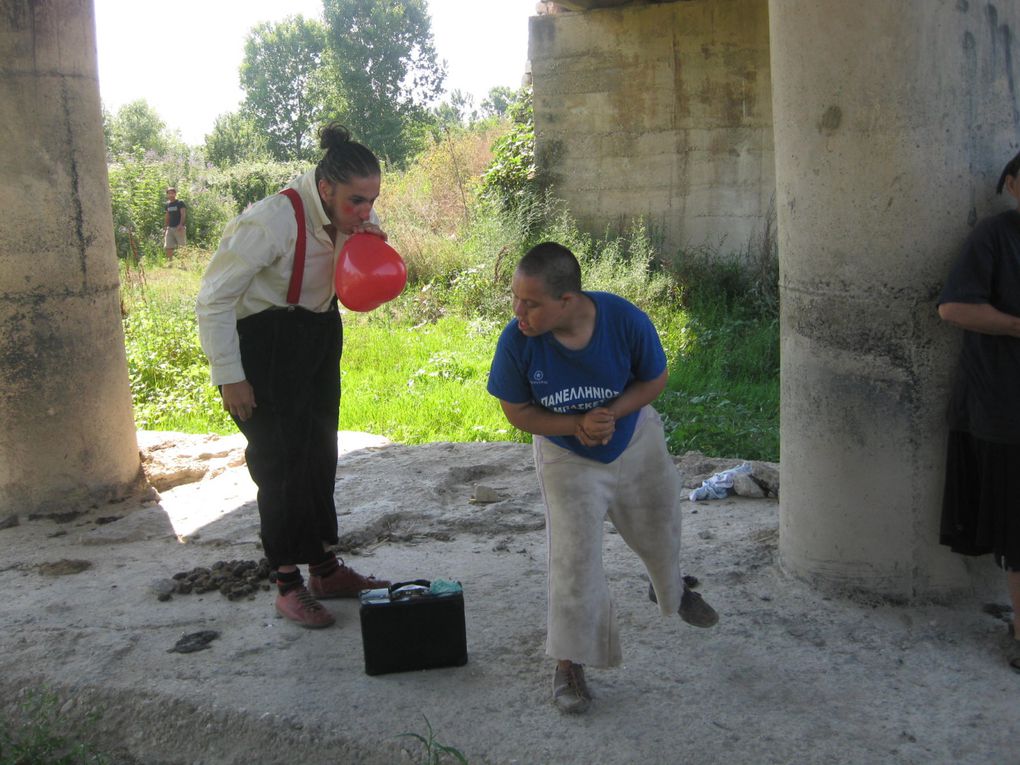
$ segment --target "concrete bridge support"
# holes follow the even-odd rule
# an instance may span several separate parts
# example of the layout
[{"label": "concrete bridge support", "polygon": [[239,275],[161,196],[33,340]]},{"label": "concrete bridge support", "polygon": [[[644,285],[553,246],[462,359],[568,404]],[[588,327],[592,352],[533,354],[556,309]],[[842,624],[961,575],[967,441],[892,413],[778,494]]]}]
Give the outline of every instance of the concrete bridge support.
[{"label": "concrete bridge support", "polygon": [[1016,3],[935,0],[889,3],[884,0],[770,0],[769,15],[781,279],[782,440],[781,559],[785,569],[825,586],[854,588],[897,598],[936,595],[967,586],[963,563],[936,544],[944,443],[943,412],[959,334],[940,325],[933,306],[950,264],[971,224],[1006,204],[993,196],[995,180],[1020,140],[1020,68],[1016,63],[1020,8]]},{"label": "concrete bridge support", "polygon": [[119,309],[119,292],[98,89],[92,0],[0,0],[0,215],[0,428],[0,515],[37,510],[114,497],[133,487],[140,470]]}]

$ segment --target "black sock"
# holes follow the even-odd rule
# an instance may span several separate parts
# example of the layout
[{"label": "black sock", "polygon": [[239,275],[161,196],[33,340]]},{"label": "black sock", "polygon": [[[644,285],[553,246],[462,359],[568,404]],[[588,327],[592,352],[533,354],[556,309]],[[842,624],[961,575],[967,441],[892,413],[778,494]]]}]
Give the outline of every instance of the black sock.
[{"label": "black sock", "polygon": [[339,568],[339,563],[334,553],[330,552],[324,560],[309,565],[309,571],[310,575],[322,577],[330,575]]},{"label": "black sock", "polygon": [[293,571],[289,572],[276,572],[276,581],[280,594],[285,594],[293,589],[299,587],[304,583],[299,569]]}]

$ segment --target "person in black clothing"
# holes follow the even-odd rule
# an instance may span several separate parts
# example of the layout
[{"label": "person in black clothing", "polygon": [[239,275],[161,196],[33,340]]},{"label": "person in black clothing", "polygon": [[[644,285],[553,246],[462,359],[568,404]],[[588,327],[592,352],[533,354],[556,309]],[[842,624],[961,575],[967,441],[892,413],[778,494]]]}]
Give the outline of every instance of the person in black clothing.
[{"label": "person in black clothing", "polygon": [[993,554],[1005,573],[1013,610],[1007,659],[1014,670],[1020,672],[1020,503],[1020,335],[1020,153],[1003,168],[996,192],[1006,191],[1015,201],[1014,208],[982,220],[971,233],[943,289],[937,309],[942,320],[964,329],[963,343],[949,408],[949,432],[940,542],[963,555]]},{"label": "person in black clothing", "polygon": [[178,200],[176,188],[171,187],[166,190],[167,201],[165,205],[164,232],[164,246],[168,263],[172,260],[175,249],[186,245],[186,226],[187,204],[182,200]]}]

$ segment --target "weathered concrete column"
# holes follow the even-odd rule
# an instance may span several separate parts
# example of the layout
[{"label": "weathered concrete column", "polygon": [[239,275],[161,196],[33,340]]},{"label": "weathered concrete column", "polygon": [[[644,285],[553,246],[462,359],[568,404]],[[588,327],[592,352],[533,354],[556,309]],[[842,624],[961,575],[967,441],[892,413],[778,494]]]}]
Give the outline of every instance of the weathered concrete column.
[{"label": "weathered concrete column", "polygon": [[949,592],[967,585],[963,562],[937,545],[945,432],[942,420],[959,334],[939,324],[933,305],[951,262],[973,222],[1005,204],[992,198],[997,173],[1017,148],[1020,70],[1014,60],[1020,8],[1017,4],[938,0],[890,3],[885,0],[773,0],[769,3],[782,305],[781,562],[788,571],[816,582],[904,598]]},{"label": "weathered concrete column", "polygon": [[118,496],[134,484],[140,470],[119,309],[118,280],[99,100],[92,0],[0,0],[0,295],[0,507],[0,514],[37,510]]}]

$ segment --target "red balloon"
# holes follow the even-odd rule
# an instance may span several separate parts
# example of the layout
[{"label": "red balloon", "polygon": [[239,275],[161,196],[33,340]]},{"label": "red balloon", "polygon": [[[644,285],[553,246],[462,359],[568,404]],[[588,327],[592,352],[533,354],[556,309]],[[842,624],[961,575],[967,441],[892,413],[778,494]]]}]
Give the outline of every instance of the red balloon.
[{"label": "red balloon", "polygon": [[379,236],[366,233],[356,233],[347,238],[339,253],[335,273],[336,294],[343,305],[349,309],[361,312],[370,311],[398,296],[406,285],[407,277],[406,267],[400,255]]}]

